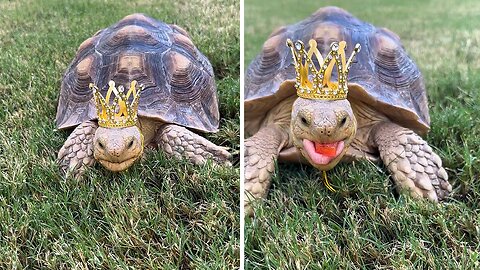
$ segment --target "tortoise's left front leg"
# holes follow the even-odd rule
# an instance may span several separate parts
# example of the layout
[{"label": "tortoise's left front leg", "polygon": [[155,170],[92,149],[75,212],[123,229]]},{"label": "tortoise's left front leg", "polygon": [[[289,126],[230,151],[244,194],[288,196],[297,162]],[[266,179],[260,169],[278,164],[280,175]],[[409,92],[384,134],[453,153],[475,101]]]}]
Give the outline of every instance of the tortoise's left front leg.
[{"label": "tortoise's left front leg", "polygon": [[178,158],[185,158],[197,165],[205,163],[207,159],[211,159],[219,164],[231,165],[230,161],[231,155],[226,149],[225,147],[218,146],[201,136],[183,127],[172,124],[168,124],[161,127],[155,136],[155,140],[159,147],[165,151],[169,155]]},{"label": "tortoise's left front leg", "polygon": [[402,127],[393,123],[379,123],[372,131],[371,138],[378,149],[381,158],[390,171],[398,189],[406,188],[410,190],[411,194],[417,197],[421,197],[428,198],[433,201],[443,200],[452,190],[452,186],[449,184],[447,174],[445,170],[442,166],[442,162],[440,158],[432,149],[425,140],[411,130]]}]

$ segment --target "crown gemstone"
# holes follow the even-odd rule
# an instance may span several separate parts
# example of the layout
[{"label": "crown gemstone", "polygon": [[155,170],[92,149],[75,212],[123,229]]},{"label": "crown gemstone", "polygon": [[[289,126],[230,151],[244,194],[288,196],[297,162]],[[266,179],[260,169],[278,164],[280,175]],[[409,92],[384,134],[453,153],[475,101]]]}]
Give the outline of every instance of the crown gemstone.
[{"label": "crown gemstone", "polygon": [[301,50],[302,48],[301,44],[299,44],[301,43],[297,41],[296,43],[295,41],[295,47],[297,50]]}]

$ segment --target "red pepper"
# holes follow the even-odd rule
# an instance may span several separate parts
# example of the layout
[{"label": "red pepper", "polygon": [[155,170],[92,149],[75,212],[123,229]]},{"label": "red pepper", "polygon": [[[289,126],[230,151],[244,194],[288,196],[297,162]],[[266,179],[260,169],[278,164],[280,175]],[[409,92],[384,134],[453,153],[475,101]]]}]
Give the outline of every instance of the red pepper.
[{"label": "red pepper", "polygon": [[315,143],[315,152],[330,157],[335,157],[336,155],[336,148],[337,144],[335,143],[327,144],[323,144]]}]

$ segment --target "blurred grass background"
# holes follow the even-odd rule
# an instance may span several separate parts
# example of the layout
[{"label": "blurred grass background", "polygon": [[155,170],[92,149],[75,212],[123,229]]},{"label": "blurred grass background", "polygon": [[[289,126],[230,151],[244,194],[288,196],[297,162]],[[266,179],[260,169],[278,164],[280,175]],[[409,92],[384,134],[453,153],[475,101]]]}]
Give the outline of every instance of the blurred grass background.
[{"label": "blurred grass background", "polygon": [[350,164],[341,164],[328,174],[332,184],[339,192],[331,193],[322,185],[321,173],[310,166],[279,164],[269,195],[261,204],[256,204],[256,218],[246,220],[245,245],[246,269],[480,269],[480,180],[480,121],[478,116],[480,112],[480,16],[480,2],[471,0],[463,1],[400,1],[360,0],[346,1],[305,1],[281,0],[274,3],[255,0],[245,0],[245,68],[258,53],[270,33],[279,26],[295,23],[307,17],[321,7],[335,5],[344,8],[355,16],[376,26],[389,28],[400,36],[406,49],[418,65],[424,76],[428,93],[432,128],[426,139],[441,157],[455,191],[448,201],[439,205],[424,201],[417,201],[406,195],[397,194],[384,166],[361,161]]},{"label": "blurred grass background", "polygon": [[[0,269],[100,269],[232,269],[239,266],[239,101],[239,2],[233,0],[145,1],[72,1],[48,0],[36,1],[2,1],[0,5],[0,195]],[[79,45],[98,30],[109,26],[125,16],[138,11],[165,22],[178,24],[189,32],[195,45],[210,59],[215,71],[220,100],[221,126],[219,133],[206,136],[216,143],[229,147],[234,154],[234,167],[228,168],[208,165],[197,167],[186,162],[169,159],[160,152],[147,151],[145,160],[135,165],[125,173],[113,174],[98,165],[88,171],[87,176],[81,181],[66,180],[60,177],[55,161],[57,153],[70,132],[55,131],[54,120],[62,76],[74,56]]]}]

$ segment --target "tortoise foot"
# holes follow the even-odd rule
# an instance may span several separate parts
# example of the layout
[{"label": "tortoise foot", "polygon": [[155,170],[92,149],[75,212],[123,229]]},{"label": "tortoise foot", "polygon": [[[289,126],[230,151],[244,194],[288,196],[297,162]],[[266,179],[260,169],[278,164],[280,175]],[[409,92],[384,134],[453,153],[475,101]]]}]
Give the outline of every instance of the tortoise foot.
[{"label": "tortoise foot", "polygon": [[286,132],[275,126],[269,126],[262,129],[255,135],[245,140],[244,147],[244,169],[245,176],[244,180],[245,196],[244,198],[245,214],[251,216],[253,213],[250,203],[254,200],[265,197],[268,191],[270,184],[272,175],[275,169],[275,162],[280,151],[288,141],[288,136]]},{"label": "tortoise foot", "polygon": [[374,133],[375,142],[377,143],[381,158],[392,174],[392,176],[399,189],[408,189],[414,197],[418,197],[427,198],[435,202],[446,198],[452,190],[452,187],[448,181],[448,176],[445,170],[442,166],[442,162],[440,158],[422,138],[411,130],[404,128],[392,123],[385,123],[375,128]]},{"label": "tortoise foot", "polygon": [[75,128],[74,130],[67,139],[58,154],[57,162],[63,175],[67,177],[72,176],[77,179],[81,177],[88,166],[92,166],[95,161],[93,153],[93,141],[97,127],[98,127],[96,123],[92,121],[86,121]]},{"label": "tortoise foot", "polygon": [[226,147],[218,146],[201,136],[183,127],[171,124],[169,124],[162,127],[156,135],[156,141],[160,148],[164,150],[169,155],[180,159],[185,158],[197,165],[204,164],[209,159],[220,165],[231,166],[231,154],[228,152]]}]

